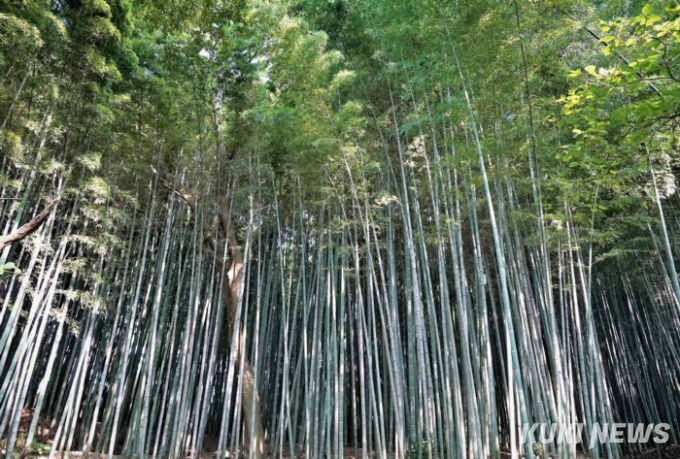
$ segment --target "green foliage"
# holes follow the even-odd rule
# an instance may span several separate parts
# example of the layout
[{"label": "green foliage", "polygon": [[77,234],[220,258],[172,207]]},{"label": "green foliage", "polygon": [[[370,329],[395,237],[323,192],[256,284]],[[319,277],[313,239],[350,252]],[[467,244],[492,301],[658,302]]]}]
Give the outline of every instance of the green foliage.
[{"label": "green foliage", "polygon": [[43,443],[41,443],[37,441],[33,441],[32,445],[31,446],[31,452],[40,456],[44,456],[44,455],[48,454],[51,448],[51,445]]},{"label": "green foliage", "polygon": [[533,446],[534,457],[540,457],[542,456],[544,451],[544,447],[542,443],[534,443]]},{"label": "green foliage", "polygon": [[616,54],[621,57],[607,67],[585,66],[585,73],[572,72],[571,77],[583,79],[583,83],[570,91],[561,101],[564,105],[565,126],[571,125],[576,141],[567,147],[562,160],[597,176],[615,175],[633,173],[649,160],[641,145],[656,151],[672,149],[677,127],[679,87],[675,75],[680,69],[675,59],[680,41],[680,10],[676,7],[667,8],[660,16],[652,13],[652,6],[646,5],[642,14],[629,19],[619,18],[613,21],[601,21],[601,29],[610,35],[602,37],[604,55]]},{"label": "green foliage", "polygon": [[436,458],[438,457],[437,452],[430,441],[426,440],[422,440],[418,442],[412,442],[409,446],[407,456],[408,459]]},{"label": "green foliage", "polygon": [[[171,310],[184,311],[176,323],[193,321],[184,304],[198,305],[196,298],[170,309],[172,298],[155,283],[164,250],[173,256],[166,263],[177,288],[165,289],[180,298],[188,278],[212,280],[201,268],[215,261],[201,243],[202,236],[219,234],[218,211],[228,207],[238,242],[275,235],[284,241],[278,253],[255,250],[256,256],[300,258],[304,268],[310,254],[297,254],[298,247],[332,247],[322,236],[349,238],[357,248],[341,247],[340,268],[356,289],[340,298],[351,308],[364,293],[381,316],[390,307],[390,325],[377,331],[400,334],[400,313],[410,322],[403,334],[411,344],[415,333],[425,333],[423,348],[433,350],[454,295],[463,292],[451,309],[457,312],[470,300],[470,329],[479,332],[486,317],[483,302],[498,295],[494,261],[489,203],[497,209],[515,298],[513,314],[526,314],[523,301],[542,316],[558,302],[547,299],[567,280],[561,269],[584,264],[560,258],[594,247],[595,262],[608,266],[639,256],[646,267],[659,258],[656,242],[645,235],[658,229],[650,174],[653,170],[663,199],[675,193],[678,149],[680,8],[617,1],[474,2],[305,0],[291,2],[155,0],[0,1],[0,147],[2,154],[0,189],[11,201],[1,203],[3,228],[16,227],[42,206],[44,196],[60,197],[59,211],[41,233],[26,241],[29,249],[8,251],[23,261],[38,253],[37,269],[49,273],[54,259],[65,257],[56,278],[58,300],[70,307],[50,314],[66,324],[72,350],[81,329],[109,333],[110,296],[120,295],[127,323],[134,350],[154,342],[142,326],[159,309],[130,310],[129,285],[158,290],[165,321]],[[304,311],[299,298],[314,295],[292,260],[279,261],[288,303],[268,284],[265,296],[287,311]],[[418,440],[405,447],[408,459],[444,457],[449,444]],[[430,331],[411,325],[416,300],[429,304]],[[547,355],[549,336],[520,322],[517,328]],[[494,329],[500,337],[491,366],[506,369],[505,334]],[[163,246],[164,230],[192,227],[193,237],[172,235],[172,247]],[[559,299],[563,312],[583,299],[564,289]],[[129,259],[135,276],[124,288],[118,267]],[[96,366],[125,373],[97,348]],[[196,343],[220,337],[201,325]],[[134,392],[158,383],[152,378],[135,380]],[[314,264],[318,286],[332,271]],[[253,279],[265,271],[272,286],[279,281],[259,266],[247,275]],[[531,384],[532,401],[541,405],[548,399]],[[374,343],[377,361],[367,372],[383,364],[382,344]],[[19,271],[11,262],[0,267],[0,278]],[[357,270],[346,269],[344,258],[357,254]],[[203,325],[213,323],[213,307],[204,309]],[[138,415],[142,401],[134,393],[131,397]],[[403,279],[424,284],[421,294]],[[197,281],[190,292],[209,291]],[[119,353],[123,337],[110,341]],[[151,247],[142,246],[144,234],[150,234]],[[465,341],[451,329],[452,343]],[[489,173],[482,181],[480,160]],[[490,341],[481,332],[473,341]],[[159,359],[175,362],[170,352]],[[395,247],[404,239],[413,247]],[[105,399],[115,400],[108,385]],[[438,374],[418,374],[424,381]],[[478,374],[473,384],[487,384]],[[591,34],[602,36],[593,47]]]},{"label": "green foliage", "polygon": [[[563,177],[578,180],[581,185],[569,197],[579,208],[587,212],[596,212],[608,218],[621,211],[632,213],[639,211],[640,202],[629,197],[650,195],[651,185],[650,167],[662,175],[676,166],[677,156],[671,153],[676,150],[678,129],[680,89],[676,75],[680,69],[674,56],[680,51],[680,9],[674,6],[660,9],[647,5],[641,9],[641,13],[632,17],[600,21],[602,56],[600,65],[590,64],[571,72],[568,76],[578,84],[559,100],[563,107],[563,117],[558,124],[572,137],[555,157],[565,165],[560,172]],[[675,190],[673,178],[666,188]]]},{"label": "green foliage", "polygon": [[13,262],[9,262],[2,265],[0,265],[0,279],[3,279],[16,273],[20,273],[21,271]]}]

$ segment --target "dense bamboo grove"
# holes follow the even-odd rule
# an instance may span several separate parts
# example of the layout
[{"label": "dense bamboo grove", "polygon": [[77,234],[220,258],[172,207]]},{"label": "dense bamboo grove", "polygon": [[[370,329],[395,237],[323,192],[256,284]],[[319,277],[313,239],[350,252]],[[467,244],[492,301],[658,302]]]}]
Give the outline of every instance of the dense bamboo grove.
[{"label": "dense bamboo grove", "polygon": [[677,54],[680,35],[678,8],[625,2],[451,2],[425,1],[176,2],[0,0],[0,235],[0,444],[7,459],[30,453],[61,457],[71,451],[130,457],[295,457],[372,457],[460,459],[513,457],[611,458],[658,444],[592,443],[585,433],[577,445],[546,438],[539,445],[523,440],[521,427],[535,423],[586,424],[620,423],[669,424],[669,445],[680,442],[680,288],[676,267],[680,244],[680,204],[677,198]]}]

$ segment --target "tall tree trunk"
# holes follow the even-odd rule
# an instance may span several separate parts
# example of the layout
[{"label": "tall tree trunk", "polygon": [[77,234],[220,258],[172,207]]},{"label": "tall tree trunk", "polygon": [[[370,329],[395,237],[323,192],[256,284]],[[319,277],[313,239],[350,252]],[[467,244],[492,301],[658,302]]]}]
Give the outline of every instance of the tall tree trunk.
[{"label": "tall tree trunk", "polygon": [[[264,438],[261,420],[260,405],[254,374],[244,349],[239,349],[237,353],[236,366],[241,363],[240,359],[243,359],[243,372],[242,403],[250,449],[250,459],[261,459],[264,455]],[[223,290],[223,299],[227,310],[230,332],[242,332],[233,329],[239,300],[242,289],[244,264],[241,249],[237,244],[232,228],[223,224],[226,232],[231,258],[231,265],[224,279],[229,288]],[[220,220],[224,222],[222,215]]]},{"label": "tall tree trunk", "polygon": [[[261,419],[260,404],[254,374],[244,350],[238,344],[235,365],[239,367],[243,358],[243,365],[242,408],[246,423],[246,430],[250,448],[249,459],[262,459],[264,455],[264,437]],[[219,212],[219,223],[226,236],[226,243],[231,262],[229,269],[225,270],[224,285],[229,287],[222,290],[222,299],[227,311],[229,332],[228,336],[232,336],[236,332],[242,333],[234,329],[239,300],[242,293],[244,260],[241,248],[238,246],[233,228],[222,212]],[[178,190],[166,183],[166,187],[185,201],[191,207],[192,211],[196,211],[195,198],[182,190]],[[218,247],[217,242],[213,236],[208,234],[205,240],[214,247]],[[224,205],[226,200],[221,200]],[[240,339],[236,342],[241,343]]]}]

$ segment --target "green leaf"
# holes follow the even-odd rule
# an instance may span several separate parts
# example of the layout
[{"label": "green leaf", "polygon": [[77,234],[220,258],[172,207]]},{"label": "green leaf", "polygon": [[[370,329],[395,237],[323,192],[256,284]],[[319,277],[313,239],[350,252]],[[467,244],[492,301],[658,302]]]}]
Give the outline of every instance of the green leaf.
[{"label": "green leaf", "polygon": [[643,8],[642,10],[642,14],[646,16],[648,16],[652,13],[653,9],[651,5],[650,4],[646,4]]},{"label": "green leaf", "polygon": [[20,271],[15,265],[12,261],[3,265],[0,265],[0,277],[4,276],[7,272],[7,274],[14,273],[19,273]]}]

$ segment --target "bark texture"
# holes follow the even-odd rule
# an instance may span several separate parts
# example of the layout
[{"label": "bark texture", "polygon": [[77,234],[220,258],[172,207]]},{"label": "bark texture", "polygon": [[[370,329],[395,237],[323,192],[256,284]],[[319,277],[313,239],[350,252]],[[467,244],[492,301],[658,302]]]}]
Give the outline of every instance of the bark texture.
[{"label": "bark texture", "polygon": [[50,202],[43,211],[31,220],[13,232],[7,235],[0,236],[0,252],[6,247],[25,238],[26,237],[39,229],[40,227],[49,216],[59,201],[58,199]]},{"label": "bark texture", "polygon": [[[242,358],[244,368],[242,392],[243,396],[242,403],[245,420],[245,428],[250,445],[250,459],[262,459],[264,455],[264,438],[261,420],[260,404],[253,371],[244,350],[239,348],[237,354],[236,365],[240,366]],[[233,334],[239,297],[243,280],[243,255],[236,241],[233,231],[230,227],[225,226],[227,233],[228,248],[231,258],[231,265],[227,273],[228,289],[222,289],[227,295],[224,300],[228,315],[229,329]],[[251,438],[251,426],[255,427]],[[238,343],[243,342],[239,338]],[[239,334],[243,332],[238,330]]]},{"label": "bark texture", "polygon": [[[246,425],[245,429],[250,448],[250,459],[262,459],[264,455],[264,437],[261,419],[260,403],[254,375],[246,354],[239,344],[235,363],[239,369],[243,358],[243,366],[242,407]],[[233,336],[240,292],[243,280],[243,273],[244,263],[242,251],[237,243],[234,231],[222,212],[219,212],[219,220],[220,226],[225,235],[225,241],[231,261],[229,268],[225,272],[224,285],[228,288],[223,289],[222,298],[227,312],[229,332],[227,336]],[[182,199],[195,211],[194,197],[181,190],[176,189],[166,183],[167,188]],[[214,248],[219,247],[216,238],[209,233],[205,238],[205,242]],[[218,259],[220,271],[223,264]],[[251,426],[255,427],[251,438]],[[216,253],[222,253],[219,249]],[[237,342],[242,343],[241,338]]]}]

